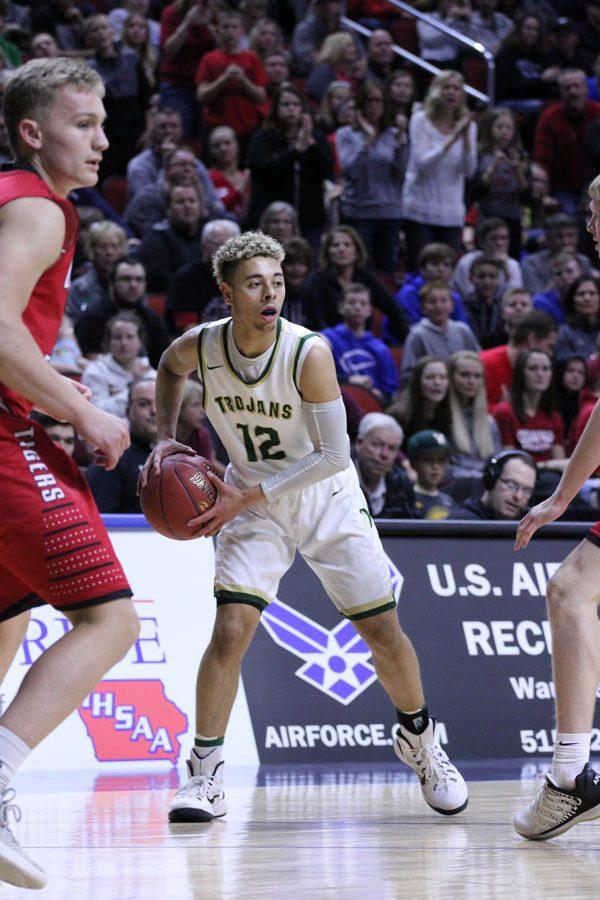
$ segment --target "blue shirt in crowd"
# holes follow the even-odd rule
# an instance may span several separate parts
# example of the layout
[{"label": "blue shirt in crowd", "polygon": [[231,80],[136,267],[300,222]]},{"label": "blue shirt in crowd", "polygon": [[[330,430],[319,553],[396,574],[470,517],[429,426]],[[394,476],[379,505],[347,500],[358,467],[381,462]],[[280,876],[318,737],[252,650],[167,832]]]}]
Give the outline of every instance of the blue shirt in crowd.
[{"label": "blue shirt in crowd", "polygon": [[395,392],[398,386],[398,376],[394,360],[387,346],[368,330],[358,338],[345,324],[341,323],[333,327],[324,329],[322,333],[330,342],[335,362],[338,379],[341,383],[347,382],[352,375],[369,376],[373,383],[373,387],[389,397]]}]

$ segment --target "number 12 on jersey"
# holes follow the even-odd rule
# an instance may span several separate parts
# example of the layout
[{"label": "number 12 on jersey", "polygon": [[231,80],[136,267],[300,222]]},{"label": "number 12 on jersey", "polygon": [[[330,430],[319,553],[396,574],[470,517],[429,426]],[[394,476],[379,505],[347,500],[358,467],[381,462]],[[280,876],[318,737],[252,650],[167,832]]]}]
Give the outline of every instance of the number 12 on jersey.
[{"label": "number 12 on jersey", "polygon": [[[286,455],[284,449],[274,450],[273,448],[281,446],[281,442],[278,432],[273,428],[258,426],[254,428],[254,441],[251,435],[249,426],[238,422],[235,426],[241,431],[245,448],[249,462],[257,462],[259,459],[264,460],[277,460],[284,459]],[[260,439],[266,436],[266,439],[259,443]]]}]

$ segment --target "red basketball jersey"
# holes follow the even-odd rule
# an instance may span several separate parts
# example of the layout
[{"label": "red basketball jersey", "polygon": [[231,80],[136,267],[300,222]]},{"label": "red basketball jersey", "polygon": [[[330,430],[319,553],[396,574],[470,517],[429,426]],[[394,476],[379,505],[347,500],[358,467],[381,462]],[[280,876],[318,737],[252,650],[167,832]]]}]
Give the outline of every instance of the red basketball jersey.
[{"label": "red basketball jersey", "polygon": [[[67,200],[56,195],[39,175],[30,168],[15,168],[0,173],[0,207],[15,199],[30,197],[39,197],[51,200],[62,209],[66,224],[64,240],[59,259],[43,273],[35,286],[22,317],[23,321],[43,354],[50,354],[56,342],[65,306],[78,230],[78,218],[74,206]],[[0,382],[0,408],[16,416],[28,416],[33,406],[29,401]]]}]

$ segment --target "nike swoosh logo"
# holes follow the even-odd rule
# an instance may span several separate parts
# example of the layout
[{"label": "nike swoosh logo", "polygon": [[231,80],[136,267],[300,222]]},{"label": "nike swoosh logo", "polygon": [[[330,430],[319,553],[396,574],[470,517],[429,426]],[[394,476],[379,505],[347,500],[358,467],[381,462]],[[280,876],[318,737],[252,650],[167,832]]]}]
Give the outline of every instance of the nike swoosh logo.
[{"label": "nike swoosh logo", "polygon": [[208,365],[207,364],[207,369],[210,370],[218,369],[223,367],[223,365],[212,366]]},{"label": "nike swoosh logo", "polygon": [[566,742],[560,741],[557,743],[561,746],[576,746],[576,742]]},{"label": "nike swoosh logo", "polygon": [[331,496],[334,497],[338,494],[344,489],[342,488],[338,490],[334,492],[333,492]]}]

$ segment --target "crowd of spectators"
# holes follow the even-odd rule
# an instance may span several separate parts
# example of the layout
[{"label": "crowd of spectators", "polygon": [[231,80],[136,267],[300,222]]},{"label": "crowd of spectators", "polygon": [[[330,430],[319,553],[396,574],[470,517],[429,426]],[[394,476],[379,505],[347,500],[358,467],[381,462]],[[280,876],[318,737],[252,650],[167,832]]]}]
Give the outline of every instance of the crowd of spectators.
[{"label": "crowd of spectators", "polygon": [[[496,62],[496,106],[477,101],[464,90],[467,82],[485,90],[480,62],[465,44],[379,0],[283,0],[0,0],[0,93],[8,72],[30,57],[80,56],[104,78],[110,147],[102,163],[98,189],[75,192],[81,230],[65,319],[52,359],[60,371],[71,373],[93,389],[93,401],[129,421],[135,443],[110,478],[93,464],[71,427],[44,421],[88,469],[89,480],[103,511],[138,511],[131,481],[152,444],[155,429],[154,376],[161,354],[174,335],[227,314],[211,269],[211,255],[229,236],[257,227],[284,243],[287,296],[282,315],[323,335],[334,355],[360,479],[373,515],[416,518],[517,518],[532,499],[547,496],[557,482],[600,392],[600,276],[593,246],[586,232],[587,185],[600,168],[600,0],[419,0],[418,9],[490,50]],[[177,434],[223,471],[225,452],[203,416],[199,386],[189,382]],[[590,479],[571,512],[578,518],[597,518],[599,480]],[[394,52],[396,43],[440,69],[434,77]],[[11,159],[4,124],[0,118],[0,158]],[[370,30],[366,39],[341,21],[345,14]]]}]

